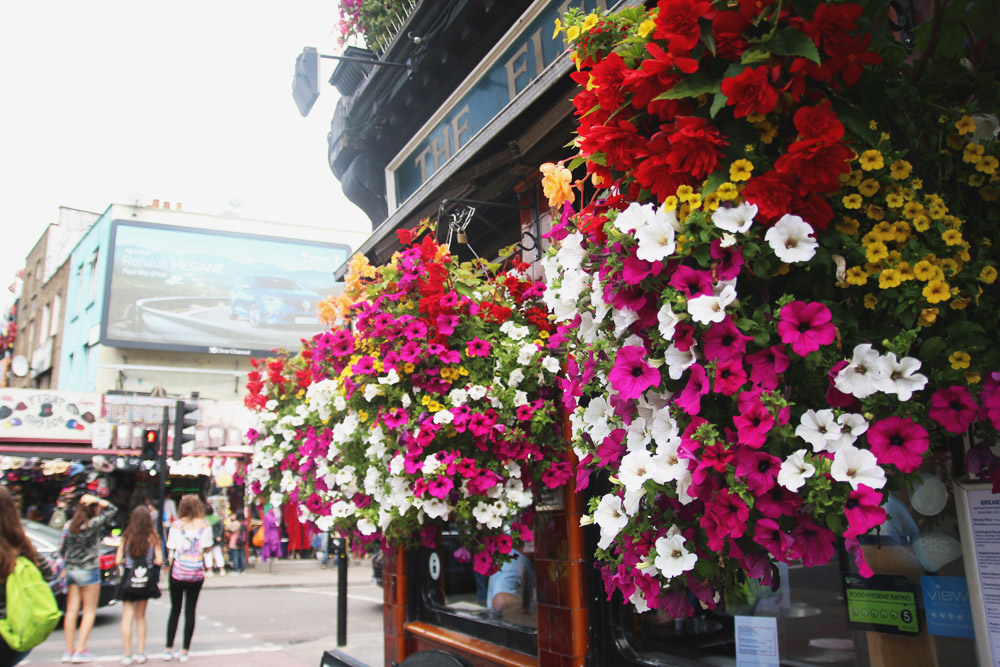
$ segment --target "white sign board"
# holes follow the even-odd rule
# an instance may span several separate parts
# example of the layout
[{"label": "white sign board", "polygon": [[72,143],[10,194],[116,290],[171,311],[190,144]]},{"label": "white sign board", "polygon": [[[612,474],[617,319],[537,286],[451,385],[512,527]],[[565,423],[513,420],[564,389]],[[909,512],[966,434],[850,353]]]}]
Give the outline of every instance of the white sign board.
[{"label": "white sign board", "polygon": [[91,443],[92,426],[101,415],[100,394],[89,393],[7,388],[0,390],[0,441],[41,442],[70,442]]},{"label": "white sign board", "polygon": [[778,634],[776,617],[758,616],[735,616],[735,636],[737,667],[780,667]]},{"label": "white sign board", "polygon": [[993,494],[991,484],[955,482],[955,492],[968,589],[976,641],[978,661],[981,666],[1000,667],[1000,495]]}]

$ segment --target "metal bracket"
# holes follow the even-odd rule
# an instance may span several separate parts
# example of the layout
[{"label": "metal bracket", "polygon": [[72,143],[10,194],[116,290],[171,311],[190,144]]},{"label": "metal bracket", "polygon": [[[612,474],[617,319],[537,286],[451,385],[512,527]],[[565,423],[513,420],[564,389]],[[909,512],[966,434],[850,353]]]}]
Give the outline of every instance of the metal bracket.
[{"label": "metal bracket", "polygon": [[[453,238],[459,243],[466,245],[476,258],[481,259],[468,242],[466,230],[476,214],[477,207],[494,208],[499,208],[511,210],[531,210],[533,206],[523,206],[478,200],[455,198],[448,198],[440,201],[438,213],[438,224],[440,226],[445,207],[449,204],[461,204],[465,207],[451,213],[451,219],[448,224],[448,232],[445,243],[450,247]],[[534,249],[539,259],[541,256],[537,236],[527,231],[522,233],[521,239],[516,246],[523,251],[530,252]],[[527,237],[533,242],[531,247],[526,247],[523,240]],[[483,219],[486,224],[497,229],[487,220]]]}]

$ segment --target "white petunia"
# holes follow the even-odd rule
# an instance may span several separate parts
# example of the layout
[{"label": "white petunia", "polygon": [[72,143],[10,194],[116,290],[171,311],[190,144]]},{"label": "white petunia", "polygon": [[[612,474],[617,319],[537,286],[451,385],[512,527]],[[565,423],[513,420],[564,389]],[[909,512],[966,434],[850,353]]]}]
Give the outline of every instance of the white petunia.
[{"label": "white petunia", "polygon": [[518,354],[517,361],[520,365],[527,365],[533,360],[534,356],[539,349],[538,346],[533,343],[527,343],[521,347]]},{"label": "white petunia", "polygon": [[687,369],[691,367],[697,360],[695,355],[693,346],[687,351],[681,351],[673,344],[671,344],[664,356],[670,378],[674,380],[679,380]]},{"label": "white petunia", "polygon": [[777,257],[783,262],[792,263],[809,261],[815,255],[818,244],[813,235],[814,231],[811,225],[798,216],[787,214],[779,219],[765,234],[765,239],[771,247]]},{"label": "white petunia", "polygon": [[384,377],[380,377],[378,380],[379,383],[385,385],[393,385],[399,382],[400,378],[398,374],[395,369],[390,369]]},{"label": "white petunia", "polygon": [[655,454],[651,459],[652,465],[650,469],[651,478],[658,484],[665,484],[678,481],[688,475],[688,460],[679,458],[679,446],[681,442],[680,437],[658,446]]},{"label": "white petunia", "polygon": [[632,451],[638,449],[645,449],[645,447],[651,440],[651,435],[646,426],[646,419],[637,416],[628,427],[626,438],[626,446],[628,451]]},{"label": "white petunia", "polygon": [[381,388],[376,384],[366,384],[364,391],[364,396],[366,401],[371,402],[375,398],[381,394]]},{"label": "white petunia", "polygon": [[560,247],[556,255],[556,259],[564,268],[574,270],[580,268],[586,253],[582,246],[583,236],[580,232],[574,232],[566,236],[561,242]]},{"label": "white petunia", "polygon": [[841,426],[837,424],[835,416],[832,410],[826,409],[817,411],[809,409],[801,416],[800,423],[795,430],[795,435],[810,444],[815,452],[825,451],[830,442],[835,441],[841,436]]},{"label": "white petunia", "polygon": [[685,542],[684,537],[678,534],[668,537],[659,537],[654,544],[657,555],[653,563],[665,579],[671,579],[693,569],[698,561],[698,555],[689,551],[684,547]]},{"label": "white petunia", "polygon": [[618,214],[613,223],[616,229],[624,234],[628,234],[642,229],[654,218],[654,208],[652,204],[641,205],[636,202],[632,202],[626,209]]},{"label": "white petunia", "polygon": [[705,325],[721,322],[725,319],[725,310],[736,298],[736,288],[728,284],[719,295],[703,295],[691,298],[687,303],[687,310],[695,322]]},{"label": "white petunia", "polygon": [[851,363],[839,371],[834,381],[835,388],[844,393],[852,395],[859,399],[866,398],[877,391],[876,386],[881,380],[883,367],[880,361],[882,356],[869,344],[865,343],[855,347]]},{"label": "white petunia", "polygon": [[524,379],[525,375],[522,369],[517,368],[511,372],[508,378],[508,385],[513,388],[518,386]]},{"label": "white petunia", "polygon": [[668,215],[656,215],[649,223],[636,231],[636,237],[638,241],[636,256],[639,259],[651,262],[663,260],[673,254],[676,250],[674,221],[672,222]]},{"label": "white petunia", "polygon": [[856,490],[861,483],[875,490],[885,487],[886,482],[885,471],[877,465],[876,458],[869,450],[859,449],[853,446],[845,446],[835,453],[830,472],[831,477],[837,481],[850,483],[851,487]]},{"label": "white petunia", "polygon": [[868,424],[863,415],[852,413],[843,413],[837,417],[837,421],[841,428],[841,434],[839,438],[826,444],[826,451],[835,453],[841,448],[845,446],[853,445],[857,438],[866,432]]},{"label": "white petunia", "polygon": [[455,407],[459,407],[466,404],[469,398],[469,394],[465,389],[457,388],[450,391],[448,395],[451,403]]},{"label": "white petunia", "polygon": [[542,359],[541,364],[542,368],[549,372],[554,374],[558,372],[560,368],[559,361],[555,358],[551,356],[547,356]]},{"label": "white petunia", "polygon": [[480,400],[485,396],[487,392],[487,387],[480,385],[472,385],[468,390],[469,397],[474,400]]},{"label": "white petunia", "polygon": [[800,449],[789,456],[781,465],[777,478],[777,483],[789,490],[795,492],[805,484],[805,480],[810,477],[815,473],[815,466],[805,461],[805,455],[808,450]]},{"label": "white petunia", "polygon": [[453,419],[453,415],[448,409],[444,409],[435,413],[433,419],[434,423],[441,425],[448,424],[452,423]]},{"label": "white petunia", "polygon": [[621,499],[617,495],[609,494],[603,497],[594,515],[594,522],[598,524],[601,530],[601,535],[598,545],[599,549],[607,549],[618,534],[629,522],[629,517],[624,511]]},{"label": "white petunia", "polygon": [[520,390],[516,390],[514,395],[513,404],[515,407],[519,407],[523,405],[527,405],[528,401],[526,392]]},{"label": "white petunia", "polygon": [[758,211],[758,207],[744,202],[732,208],[727,208],[719,207],[712,215],[712,222],[719,228],[727,232],[745,234],[749,229]]},{"label": "white petunia", "polygon": [[898,361],[894,353],[890,352],[879,359],[879,376],[874,379],[873,383],[876,390],[889,394],[896,394],[900,401],[909,401],[913,393],[924,388],[928,380],[926,376],[915,372],[921,368],[921,363],[918,359],[910,357],[904,357]]},{"label": "white petunia", "polygon": [[631,451],[623,457],[617,473],[617,477],[627,491],[638,491],[642,489],[644,483],[651,478],[653,465],[649,451],[641,447]]},{"label": "white petunia", "polygon": [[616,309],[613,314],[612,318],[614,323],[614,334],[615,338],[620,338],[634,322],[638,321],[639,316],[636,312],[626,308],[620,310]]},{"label": "white petunia", "polygon": [[431,498],[424,501],[421,508],[428,517],[434,519],[447,519],[450,513],[450,507],[445,501],[435,498]]},{"label": "white petunia", "polygon": [[679,427],[675,419],[671,416],[669,408],[665,407],[656,412],[652,420],[650,428],[652,439],[659,445],[665,445],[677,439],[679,435]]},{"label": "white petunia", "polygon": [[667,302],[662,305],[657,314],[658,328],[661,335],[667,340],[672,340],[675,332],[676,325],[680,320],[678,316],[673,311],[669,302]]}]

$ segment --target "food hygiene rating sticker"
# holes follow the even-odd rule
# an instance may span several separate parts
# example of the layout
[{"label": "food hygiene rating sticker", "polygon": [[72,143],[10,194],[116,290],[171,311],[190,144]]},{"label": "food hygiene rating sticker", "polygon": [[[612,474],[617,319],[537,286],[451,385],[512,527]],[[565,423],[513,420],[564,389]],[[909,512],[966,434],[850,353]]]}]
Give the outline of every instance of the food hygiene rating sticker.
[{"label": "food hygiene rating sticker", "polygon": [[896,575],[875,575],[867,580],[858,575],[844,575],[845,584],[844,588],[848,614],[848,626],[852,629],[910,635],[920,634],[920,627],[917,612],[917,589],[915,583],[905,577]]}]

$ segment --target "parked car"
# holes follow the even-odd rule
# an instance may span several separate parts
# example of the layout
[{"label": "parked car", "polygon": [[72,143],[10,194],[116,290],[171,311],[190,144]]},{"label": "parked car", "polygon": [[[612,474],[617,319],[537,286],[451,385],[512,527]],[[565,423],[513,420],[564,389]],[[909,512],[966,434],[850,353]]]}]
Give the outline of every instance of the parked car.
[{"label": "parked car", "polygon": [[318,322],[317,305],[323,296],[308,289],[289,279],[273,277],[252,277],[245,280],[231,290],[228,310],[230,319],[245,318],[254,329],[263,324],[314,324]]},{"label": "parked car", "polygon": [[[102,541],[99,547],[99,564],[101,572],[101,586],[98,606],[107,606],[117,601],[116,596],[120,581],[120,570],[115,564],[116,547],[106,544]],[[51,562],[58,548],[61,535],[61,531],[40,523],[28,520],[22,518],[22,525],[39,555],[48,558]],[[56,597],[61,610],[65,610],[65,595],[59,593]]]}]

